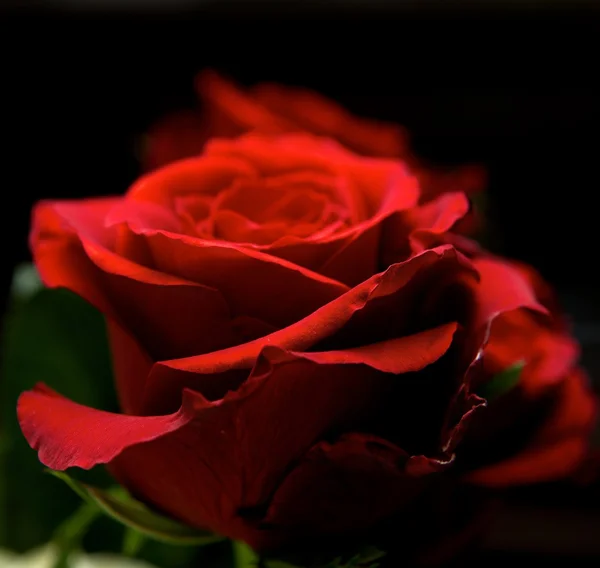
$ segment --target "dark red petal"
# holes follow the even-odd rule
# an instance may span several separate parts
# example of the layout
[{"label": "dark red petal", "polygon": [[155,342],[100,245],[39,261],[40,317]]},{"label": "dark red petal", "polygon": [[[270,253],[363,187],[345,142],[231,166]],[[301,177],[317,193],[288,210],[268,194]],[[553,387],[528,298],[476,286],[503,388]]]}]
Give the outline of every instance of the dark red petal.
[{"label": "dark red petal", "polygon": [[589,450],[589,434],[594,424],[598,408],[598,402],[591,391],[588,379],[582,371],[576,370],[566,378],[557,396],[560,397],[556,408],[525,449],[513,457],[501,462],[475,471],[467,475],[467,480],[473,483],[494,487],[499,487],[556,480],[575,472]]},{"label": "dark red petal", "polygon": [[141,397],[147,377],[153,365],[152,359],[132,336],[113,320],[107,319],[107,328],[115,381],[121,410],[126,414],[136,414],[140,407]]},{"label": "dark red petal", "polygon": [[218,290],[225,299],[233,315],[241,315],[259,318],[280,328],[304,317],[347,291],[346,285],[279,258],[232,243],[211,241],[157,231],[143,231],[144,236],[152,253],[156,268],[164,273],[174,275],[186,281],[200,282],[207,288]]},{"label": "dark red petal", "polygon": [[287,476],[274,495],[269,507],[264,523],[274,531],[288,530],[301,537],[306,533],[338,533],[362,529],[406,506],[418,498],[426,482],[423,478],[407,474],[404,467],[408,456],[405,452],[382,439],[367,435],[349,434],[332,444],[322,442],[312,448]]},{"label": "dark red petal", "polygon": [[89,469],[98,464],[108,463],[130,446],[154,440],[180,429],[192,419],[197,407],[205,404],[199,394],[188,393],[184,397],[184,402],[180,410],[172,415],[147,417],[129,416],[96,410],[76,403],[63,397],[42,384],[38,384],[33,390],[23,393],[19,399],[17,409],[18,418],[22,431],[31,447],[37,451],[41,462],[52,469],[61,470],[74,466]]}]

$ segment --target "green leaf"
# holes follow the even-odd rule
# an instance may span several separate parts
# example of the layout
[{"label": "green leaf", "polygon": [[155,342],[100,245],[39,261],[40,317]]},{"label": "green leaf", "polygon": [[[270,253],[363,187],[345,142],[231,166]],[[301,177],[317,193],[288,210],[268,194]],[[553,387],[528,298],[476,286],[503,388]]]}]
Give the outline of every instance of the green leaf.
[{"label": "green leaf", "polygon": [[259,566],[260,558],[252,549],[252,548],[242,541],[233,541],[231,542],[233,557],[233,562],[234,568],[251,568]]},{"label": "green leaf", "polygon": [[52,470],[46,470],[50,473],[63,481],[85,500],[95,503],[104,513],[123,524],[149,537],[159,541],[175,544],[200,546],[224,540],[223,537],[187,526],[153,511],[140,502],[132,498],[120,487],[109,490],[104,490],[81,483],[65,473]]},{"label": "green leaf", "polygon": [[482,385],[477,393],[480,396],[490,401],[494,400],[505,394],[518,385],[525,362],[523,361],[518,361],[518,362],[509,367],[496,375],[486,383]]},{"label": "green leaf", "polygon": [[[28,297],[26,291],[35,288],[32,282],[27,283],[27,278],[34,278],[34,270],[28,266],[20,276],[15,276],[14,293],[3,328],[0,375],[1,454],[0,459],[0,544],[18,551],[25,551],[49,541],[55,528],[78,507],[79,503],[75,496],[66,488],[57,487],[54,481],[44,475],[36,453],[31,449],[22,435],[16,416],[16,401],[21,393],[42,381],[79,403],[111,411],[117,409],[110,355],[103,316],[83,299],[68,291],[43,289]],[[96,484],[103,469],[87,473]]]}]

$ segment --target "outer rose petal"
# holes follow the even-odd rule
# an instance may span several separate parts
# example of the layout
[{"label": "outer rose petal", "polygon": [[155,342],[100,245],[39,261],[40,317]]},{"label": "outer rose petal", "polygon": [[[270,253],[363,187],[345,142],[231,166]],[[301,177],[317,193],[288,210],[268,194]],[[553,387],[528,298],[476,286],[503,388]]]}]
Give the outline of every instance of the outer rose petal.
[{"label": "outer rose petal", "polygon": [[575,366],[580,354],[579,344],[562,330],[558,330],[548,318],[537,318],[532,314],[522,309],[502,314],[492,325],[489,340],[485,348],[483,360],[482,378],[491,377],[520,361],[524,361],[524,367],[520,376],[519,385],[530,399],[541,396],[552,385],[563,380]]},{"label": "outer rose petal", "polygon": [[52,469],[61,470],[75,466],[88,470],[95,465],[110,462],[125,449],[130,446],[150,441],[180,429],[194,417],[194,405],[204,405],[201,396],[190,392],[184,395],[184,403],[179,411],[169,416],[141,417],[109,413],[80,405],[63,397],[43,384],[39,384],[31,391],[27,391],[20,396],[17,409],[20,426],[29,444],[37,451],[41,462]]},{"label": "outer rose petal", "polygon": [[469,482],[494,487],[498,487],[550,481],[567,476],[575,472],[587,454],[589,433],[593,427],[597,413],[597,402],[590,389],[587,378],[581,370],[574,370],[563,382],[556,394],[558,401],[552,413],[525,449],[515,456],[492,466],[482,468],[467,474],[466,478]]},{"label": "outer rose petal", "polygon": [[412,476],[406,472],[405,465],[408,459],[406,452],[379,438],[362,434],[352,434],[344,436],[333,444],[322,442],[312,448],[286,478],[273,496],[264,523],[276,533],[280,531],[289,531],[299,540],[306,534],[339,533],[363,529],[384,518],[389,516],[417,499],[427,483],[426,478]]},{"label": "outer rose petal", "polygon": [[35,261],[44,282],[51,287],[65,287],[80,295],[132,333],[154,357],[165,357],[210,350],[232,343],[232,335],[228,325],[230,317],[228,308],[218,290],[144,267],[112,252],[109,248],[115,235],[105,228],[104,220],[109,211],[102,200],[97,209],[95,200],[69,203],[51,202],[39,204],[34,211],[31,245]]},{"label": "outer rose petal", "polygon": [[498,314],[518,308],[525,307],[547,314],[547,310],[538,301],[533,290],[527,281],[513,265],[498,258],[489,257],[472,259],[481,279],[477,294],[478,308],[475,317],[478,326],[482,326],[487,322],[491,322]]}]

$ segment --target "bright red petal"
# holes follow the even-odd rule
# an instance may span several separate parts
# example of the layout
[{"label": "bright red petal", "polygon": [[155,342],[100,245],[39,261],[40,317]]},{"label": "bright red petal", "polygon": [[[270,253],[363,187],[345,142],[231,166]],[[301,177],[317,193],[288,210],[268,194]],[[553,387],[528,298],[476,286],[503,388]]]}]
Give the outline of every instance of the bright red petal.
[{"label": "bright red petal", "polygon": [[74,466],[89,469],[98,464],[104,464],[111,461],[128,447],[157,439],[181,428],[194,417],[195,406],[204,404],[200,396],[190,393],[185,395],[183,405],[179,411],[171,415],[163,416],[143,417],[109,413],[83,406],[63,397],[42,384],[38,384],[33,390],[23,393],[19,399],[17,409],[18,418],[22,431],[31,447],[37,451],[41,462],[52,469],[61,470]]}]

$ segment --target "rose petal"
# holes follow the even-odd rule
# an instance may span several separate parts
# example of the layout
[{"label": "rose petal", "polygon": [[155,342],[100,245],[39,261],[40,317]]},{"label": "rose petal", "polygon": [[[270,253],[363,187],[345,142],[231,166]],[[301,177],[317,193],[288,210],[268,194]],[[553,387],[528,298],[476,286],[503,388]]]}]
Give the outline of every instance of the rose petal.
[{"label": "rose petal", "polygon": [[434,329],[403,337],[392,339],[369,345],[338,351],[314,352],[303,353],[302,357],[319,364],[364,364],[383,372],[397,374],[413,372],[420,370],[439,359],[449,348],[457,328],[457,323],[450,323]]},{"label": "rose petal", "polygon": [[530,398],[540,396],[549,386],[563,379],[575,365],[580,354],[579,344],[566,333],[555,329],[551,322],[541,321],[532,314],[524,310],[516,310],[502,314],[493,321],[489,340],[485,348],[483,360],[484,370],[483,375],[490,377],[510,367],[519,361],[523,361],[524,365],[519,382]]},{"label": "rose petal", "polygon": [[146,379],[153,365],[153,361],[140,345],[138,341],[134,338],[113,320],[107,319],[107,328],[115,381],[121,410],[126,414],[137,414],[140,407],[140,394],[143,390]]},{"label": "rose petal", "polygon": [[201,282],[205,287],[217,290],[225,299],[233,314],[257,317],[270,324],[282,327],[300,319],[347,291],[346,285],[279,258],[231,243],[204,240],[160,231],[143,230],[139,233],[145,237],[157,269],[166,274],[172,274],[186,281]]},{"label": "rose petal", "polygon": [[286,530],[301,538],[307,534],[340,533],[362,529],[388,516],[417,499],[427,483],[423,478],[409,475],[403,469],[408,457],[403,450],[378,437],[360,434],[348,434],[332,444],[323,441],[312,448],[288,475],[273,497],[264,522],[265,527],[276,531]]},{"label": "rose petal", "polygon": [[484,326],[491,322],[498,314],[522,307],[526,307],[544,314],[548,314],[548,310],[539,303],[532,288],[516,267],[498,258],[488,257],[482,257],[472,260],[480,276],[480,281],[477,291],[478,306],[475,321],[477,326]]},{"label": "rose petal", "polygon": [[381,249],[382,263],[389,264],[404,260],[427,249],[446,244],[454,244],[448,237],[447,233],[459,219],[463,217],[469,207],[468,199],[461,193],[452,193],[440,197],[427,204],[409,208],[389,216],[382,224]]},{"label": "rose petal", "polygon": [[494,487],[500,487],[556,480],[574,473],[587,453],[589,445],[588,437],[597,416],[598,404],[590,389],[588,379],[582,371],[574,371],[566,378],[562,387],[557,393],[558,401],[556,408],[526,448],[513,457],[496,464],[482,468],[468,474],[466,478],[469,482]]},{"label": "rose petal", "polygon": [[138,179],[130,188],[127,193],[127,200],[150,202],[173,210],[176,198],[194,194],[214,195],[230,186],[233,181],[237,179],[256,177],[256,171],[248,162],[231,157],[219,156],[208,156],[204,153],[201,157],[184,159],[170,164],[158,170],[145,175]]},{"label": "rose petal", "polygon": [[111,227],[122,223],[126,223],[133,227],[151,227],[168,231],[179,232],[182,230],[182,224],[173,211],[167,208],[151,202],[145,202],[121,199],[117,201],[104,218],[104,223],[106,227]]},{"label": "rose petal", "polygon": [[184,396],[184,401],[179,411],[171,415],[146,417],[130,416],[105,412],[80,405],[60,395],[42,384],[38,384],[33,390],[23,393],[19,399],[17,409],[18,418],[22,431],[31,447],[37,451],[41,462],[52,469],[61,470],[74,466],[89,469],[95,465],[108,463],[128,447],[153,440],[180,429],[194,417],[195,408],[205,405],[200,395],[189,393]]}]

